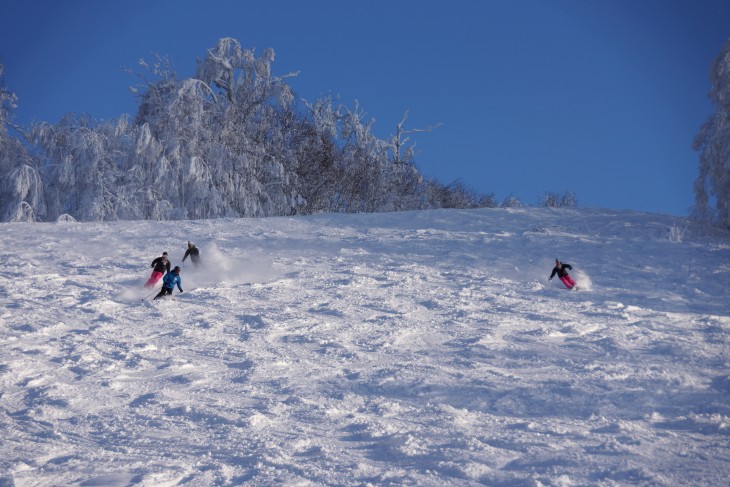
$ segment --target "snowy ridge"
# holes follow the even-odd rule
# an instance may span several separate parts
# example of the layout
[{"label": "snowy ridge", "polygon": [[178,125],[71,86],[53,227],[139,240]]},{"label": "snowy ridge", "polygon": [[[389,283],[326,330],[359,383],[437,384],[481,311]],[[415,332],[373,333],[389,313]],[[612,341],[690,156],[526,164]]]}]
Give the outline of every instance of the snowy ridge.
[{"label": "snowy ridge", "polygon": [[[534,485],[724,485],[730,477],[730,303],[730,242],[727,235],[706,236],[681,218],[610,210],[487,209],[209,221],[27,224],[0,224],[0,430],[0,485]],[[188,239],[198,244],[207,268],[195,271],[189,263],[183,264],[183,292],[172,301],[141,302],[150,261],[165,249],[178,266]],[[573,265],[581,291],[566,291],[558,280],[546,281],[556,256]]]}]

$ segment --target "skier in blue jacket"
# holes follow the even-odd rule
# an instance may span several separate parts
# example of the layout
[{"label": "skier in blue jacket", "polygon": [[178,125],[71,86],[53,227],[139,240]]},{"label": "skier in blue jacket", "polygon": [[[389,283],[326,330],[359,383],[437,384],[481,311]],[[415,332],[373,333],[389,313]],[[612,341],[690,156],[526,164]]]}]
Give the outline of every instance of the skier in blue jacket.
[{"label": "skier in blue jacket", "polygon": [[172,295],[174,288],[176,284],[181,294],[183,290],[181,286],[180,267],[176,265],[173,270],[165,275],[163,279],[163,285],[161,291],[155,296],[155,300],[166,295]]}]

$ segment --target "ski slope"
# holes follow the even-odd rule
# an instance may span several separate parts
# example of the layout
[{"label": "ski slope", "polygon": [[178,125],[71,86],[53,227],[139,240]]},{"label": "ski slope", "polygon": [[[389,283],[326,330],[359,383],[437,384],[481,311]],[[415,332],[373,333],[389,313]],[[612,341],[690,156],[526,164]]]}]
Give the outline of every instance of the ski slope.
[{"label": "ski slope", "polygon": [[[0,486],[110,485],[393,486],[624,486],[727,486],[730,474],[730,234],[706,235],[681,218],[615,210],[488,209],[206,221],[0,224]],[[151,302],[142,286],[149,276],[151,260],[168,250],[173,265],[179,265],[189,239],[199,246],[205,269],[182,263],[182,295]],[[580,291],[566,291],[558,279],[547,280],[556,257],[572,265]]]}]

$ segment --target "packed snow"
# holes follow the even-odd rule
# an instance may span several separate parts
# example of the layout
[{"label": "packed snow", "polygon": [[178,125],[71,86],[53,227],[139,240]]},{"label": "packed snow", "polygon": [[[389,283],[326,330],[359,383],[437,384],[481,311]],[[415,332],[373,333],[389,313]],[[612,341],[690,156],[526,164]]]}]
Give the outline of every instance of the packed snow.
[{"label": "packed snow", "polygon": [[[0,224],[0,486],[115,485],[387,486],[391,485],[586,486],[720,486],[730,478],[730,235],[705,233],[682,218],[615,210],[522,208],[158,222]],[[154,292],[142,287],[150,274],[150,262],[165,250],[181,269],[183,293],[153,302]],[[556,257],[572,265],[579,290],[567,291],[557,278],[547,281]],[[180,262],[189,239],[200,247],[204,268]]]}]

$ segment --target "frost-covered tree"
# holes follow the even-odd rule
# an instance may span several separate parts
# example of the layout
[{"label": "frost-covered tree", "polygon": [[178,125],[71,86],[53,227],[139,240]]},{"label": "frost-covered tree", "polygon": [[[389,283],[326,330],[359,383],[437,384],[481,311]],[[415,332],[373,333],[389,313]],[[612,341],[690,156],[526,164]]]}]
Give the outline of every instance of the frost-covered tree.
[{"label": "frost-covered tree", "polygon": [[7,125],[10,119],[12,110],[16,109],[17,96],[5,87],[4,78],[4,65],[0,63],[0,137],[4,138],[7,137]]},{"label": "frost-covered tree", "polygon": [[459,209],[472,208],[476,207],[475,201],[476,199],[476,193],[464,183],[462,179],[458,179],[444,187],[444,197],[442,203],[442,208],[450,208]]},{"label": "frost-covered tree", "polygon": [[377,211],[384,196],[380,190],[383,180],[384,164],[387,160],[387,145],[372,133],[374,120],[365,121],[366,113],[360,109],[357,100],[353,109],[341,107],[340,125],[340,136],[343,142],[341,164],[344,174],[343,186],[338,203],[339,209],[349,212],[370,212]]},{"label": "frost-covered tree", "polygon": [[120,218],[120,206],[118,196],[123,189],[119,184],[119,172],[123,166],[121,162],[127,156],[117,146],[126,128],[125,119],[98,124],[85,115],[69,114],[56,125],[44,123],[35,125],[32,133],[41,158],[44,177],[47,181],[45,191],[48,207],[45,217],[50,220],[56,220],[60,215],[67,214],[78,220],[115,220]]},{"label": "frost-covered tree", "polygon": [[422,132],[430,132],[442,124],[424,129],[405,128],[405,123],[408,117],[408,111],[406,111],[396,127],[396,133],[389,138],[388,143],[388,149],[390,153],[391,161],[396,164],[413,164],[415,157],[415,143],[410,140],[410,134]]},{"label": "frost-covered tree", "polygon": [[570,191],[565,191],[562,195],[552,192],[546,192],[540,197],[539,206],[547,208],[571,208],[577,206],[577,199],[574,193]]},{"label": "frost-covered tree", "polygon": [[335,106],[331,97],[324,97],[311,104],[305,102],[308,118],[300,123],[296,129],[296,144],[297,158],[295,171],[302,184],[302,195],[305,202],[303,213],[312,213],[322,211],[353,212],[388,211],[382,204],[388,198],[383,193],[383,179],[387,170],[387,149],[384,142],[373,135],[372,130],[373,121],[365,121],[365,115],[356,101],[353,109],[340,105]]},{"label": "frost-covered tree", "polygon": [[256,57],[253,50],[243,49],[237,40],[230,38],[224,38],[219,40],[215,48],[209,49],[204,60],[198,63],[196,78],[210,86],[215,86],[224,93],[231,105],[240,111],[239,116],[244,119],[257,114],[257,109],[265,104],[276,105],[284,107],[289,106],[295,97],[291,89],[282,78],[271,75],[271,66],[275,57],[274,50],[270,48],[264,50],[262,56]]},{"label": "frost-covered tree", "polygon": [[499,208],[520,208],[524,206],[517,198],[510,194],[499,204]]},{"label": "frost-covered tree", "polygon": [[141,88],[142,101],[135,123],[149,125],[151,135],[164,148],[158,162],[160,178],[156,186],[160,196],[173,207],[171,218],[205,218],[225,216],[267,216],[291,213],[299,201],[292,174],[284,165],[287,154],[281,143],[284,139],[282,122],[293,98],[291,90],[280,78],[271,75],[271,64],[274,58],[274,50],[267,49],[261,57],[256,57],[253,51],[242,49],[237,40],[228,38],[220,40],[199,64],[194,78],[178,80],[165,63],[156,63],[151,72],[160,79]]},{"label": "frost-covered tree", "polygon": [[[701,128],[694,141],[693,148],[699,151],[699,175],[694,184],[696,205],[693,216],[703,222],[716,224],[725,228],[730,228],[730,38],[725,44],[713,64],[709,76],[711,83],[711,89],[708,96],[715,107],[715,112]],[[709,203],[714,198],[716,211],[714,215]]]},{"label": "frost-covered tree", "polygon": [[3,79],[4,66],[0,63],[0,221],[24,221],[31,222],[37,219],[37,212],[44,212],[43,186],[40,175],[34,162],[19,139],[10,135],[8,128],[11,123],[12,113],[16,106],[17,98],[15,94],[6,88]]},{"label": "frost-covered tree", "polygon": [[374,134],[373,123],[356,102],[353,108],[335,104],[329,96],[310,103],[297,101],[284,78],[272,74],[274,51],[266,48],[260,56],[230,38],[223,38],[198,62],[195,76],[180,80],[168,60],[158,56],[152,65],[141,60],[140,84],[133,88],[140,100],[138,112],[131,122],[126,116],[100,123],[85,115],[69,114],[56,124],[37,123],[28,137],[33,157],[21,150],[23,145],[8,136],[5,126],[16,98],[5,90],[0,92],[2,102],[0,143],[15,149],[0,152],[0,209],[4,220],[44,220],[187,219],[286,215],[295,213],[396,211],[423,208],[492,206],[491,197],[482,197],[458,184],[447,186],[424,178],[416,167],[411,134],[422,131],[404,128],[407,114],[396,127],[396,134],[385,141]]},{"label": "frost-covered tree", "polygon": [[[415,132],[403,128],[406,116],[397,127],[396,135],[387,140],[379,139],[373,132],[374,121],[369,119],[356,101],[353,109],[342,105],[334,107],[332,98],[327,97],[307,106],[310,112],[310,131],[304,131],[306,151],[309,151],[301,161],[298,170],[304,180],[314,182],[310,187],[317,190],[313,193],[303,190],[308,208],[328,207],[329,211],[356,212],[395,211],[430,207],[426,182],[413,163],[414,153],[404,134]],[[325,176],[318,183],[315,179],[320,175]]]},{"label": "frost-covered tree", "polygon": [[341,163],[341,153],[337,138],[339,121],[339,111],[334,107],[332,98],[327,96],[317,100],[312,104],[303,102],[307,110],[306,115],[291,126],[293,169],[298,179],[302,204],[297,209],[299,213],[309,214],[332,211],[344,178],[344,171]]},{"label": "frost-covered tree", "polygon": [[572,208],[578,206],[578,201],[575,194],[571,191],[566,191],[561,195],[560,206],[566,208]]}]

